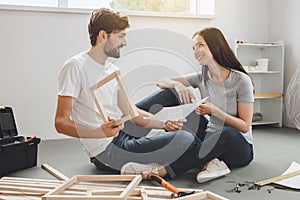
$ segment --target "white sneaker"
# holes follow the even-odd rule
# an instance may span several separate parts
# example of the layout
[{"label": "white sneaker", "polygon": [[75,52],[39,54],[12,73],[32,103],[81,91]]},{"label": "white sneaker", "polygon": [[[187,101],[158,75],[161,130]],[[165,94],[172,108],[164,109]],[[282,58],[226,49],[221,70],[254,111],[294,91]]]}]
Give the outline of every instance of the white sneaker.
[{"label": "white sneaker", "polygon": [[197,174],[197,179],[198,183],[203,183],[210,180],[223,176],[230,173],[230,170],[224,162],[219,160],[216,158],[212,160],[205,165],[202,171]]},{"label": "white sneaker", "polygon": [[133,162],[129,162],[122,166],[121,171],[121,175],[135,174],[139,174],[143,176],[143,178],[147,178],[147,175],[151,173],[158,174],[158,169],[159,165],[155,163],[143,164]]}]

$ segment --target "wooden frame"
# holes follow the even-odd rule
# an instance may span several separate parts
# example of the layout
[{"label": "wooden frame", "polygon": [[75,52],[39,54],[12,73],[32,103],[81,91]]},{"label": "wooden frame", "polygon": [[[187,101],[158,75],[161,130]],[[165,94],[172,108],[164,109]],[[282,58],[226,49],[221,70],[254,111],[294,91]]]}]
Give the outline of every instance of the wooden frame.
[{"label": "wooden frame", "polygon": [[[65,183],[64,181],[56,180],[37,179],[27,178],[5,177],[0,179],[0,194],[6,196],[26,196],[41,197],[45,195],[51,191]],[[125,189],[128,186],[124,184],[100,183],[86,182],[82,182],[69,187],[61,194],[72,195],[86,195],[88,191],[120,191],[121,188]],[[136,187],[134,192],[135,196],[138,192],[138,189]],[[120,194],[123,190],[122,191],[117,194]]]},{"label": "wooden frame", "polygon": [[[186,200],[206,200],[204,199],[213,200],[228,200],[228,199],[221,196],[213,193],[209,191],[198,190],[188,189],[182,189],[182,191],[189,192],[195,191],[194,192],[196,193],[188,195],[176,198],[174,198],[174,194],[169,192],[169,193],[164,190],[166,189],[162,188],[149,187],[145,186],[147,187],[141,187],[141,193],[140,195],[142,200],[160,200],[167,199]],[[153,192],[153,191],[157,191],[158,192]]]},{"label": "wooden frame", "polygon": [[98,109],[104,122],[108,122],[108,117],[106,113],[98,95],[97,94],[96,90],[100,87],[104,85],[110,81],[114,79],[116,79],[122,92],[123,92],[125,98],[128,103],[129,107],[129,114],[121,118],[121,123],[122,123],[135,117],[138,116],[138,113],[135,107],[131,102],[131,101],[127,93],[123,82],[121,77],[120,76],[120,71],[116,71],[114,72],[103,79],[90,88],[90,90],[92,94]]},{"label": "wooden frame", "polygon": [[[133,184],[131,192],[128,189],[129,185],[126,182],[121,184],[107,183],[79,182],[73,181],[74,184],[64,188],[61,186],[66,184],[67,181],[38,179],[25,178],[7,177],[0,178],[0,197],[15,196],[19,198],[24,197],[24,199],[57,199],[55,200],[77,199],[73,197],[80,197],[80,199],[98,199],[103,200],[103,198],[121,200],[121,195],[126,189],[128,192],[129,196],[124,195],[122,199],[131,200],[168,200],[172,199],[183,200],[227,200],[227,199],[209,191],[205,191],[201,189],[179,188],[180,190],[189,193],[194,192],[196,193],[177,198],[175,194],[163,187],[149,186],[134,186],[139,183]],[[113,178],[117,175],[108,175],[115,181],[129,180],[132,179],[124,176],[126,175],[118,175],[124,178]],[[49,193],[57,189],[62,187],[62,192],[55,196]],[[95,180],[94,175],[90,175],[88,180]],[[102,177],[101,181],[108,180]],[[103,175],[97,175],[103,177]]]},{"label": "wooden frame", "polygon": [[[42,200],[67,200],[65,199],[74,200],[102,200],[106,199],[107,200],[111,199],[116,200],[124,200],[128,198],[131,193],[137,186],[142,180],[142,175],[90,175],[86,176],[82,175],[78,175],[80,176],[75,176],[66,181],[61,185],[52,190],[43,196],[42,195]],[[102,192],[98,190],[95,192],[92,190],[87,190],[84,196],[83,194],[78,195],[74,195],[62,194],[72,186],[76,185],[77,183],[84,181],[130,181],[126,188],[117,188],[117,191],[111,191],[103,190]]]}]

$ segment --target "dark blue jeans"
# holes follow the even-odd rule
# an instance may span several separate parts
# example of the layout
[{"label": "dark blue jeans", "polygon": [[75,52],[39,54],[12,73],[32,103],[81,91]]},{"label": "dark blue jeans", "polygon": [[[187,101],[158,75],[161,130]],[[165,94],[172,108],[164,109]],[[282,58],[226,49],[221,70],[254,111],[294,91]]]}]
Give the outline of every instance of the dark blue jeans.
[{"label": "dark blue jeans", "polygon": [[[239,131],[231,127],[226,126],[220,131],[205,137],[206,131],[207,119],[203,116],[198,115],[193,112],[187,117],[187,121],[182,130],[171,132],[163,132],[150,137],[144,137],[149,133],[150,129],[144,128],[127,121],[124,128],[103,153],[96,156],[97,162],[94,164],[100,169],[112,169],[118,171],[125,163],[130,162],[148,163],[155,162],[165,166],[170,178],[182,174],[191,169],[196,168],[200,171],[206,163],[215,158],[220,158],[230,167],[241,167],[250,163],[253,158],[253,150],[252,145],[248,143]],[[154,113],[158,112],[162,107],[178,105],[179,103],[177,95],[175,91],[171,89],[164,89],[158,91],[136,104],[141,109]]]}]

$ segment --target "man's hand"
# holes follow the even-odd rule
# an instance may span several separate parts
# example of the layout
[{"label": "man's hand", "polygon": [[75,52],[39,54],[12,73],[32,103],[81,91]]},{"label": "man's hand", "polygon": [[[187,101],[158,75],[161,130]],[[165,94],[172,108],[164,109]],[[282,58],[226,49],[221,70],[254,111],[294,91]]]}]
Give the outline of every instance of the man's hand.
[{"label": "man's hand", "polygon": [[119,133],[120,130],[124,128],[124,123],[121,122],[120,119],[114,119],[110,117],[108,117],[108,119],[109,121],[101,125],[101,128],[103,132],[106,137],[117,137]]},{"label": "man's hand", "polygon": [[186,122],[186,119],[180,119],[178,120],[167,120],[164,125],[163,129],[166,131],[172,131],[181,130],[183,126],[183,123]]}]

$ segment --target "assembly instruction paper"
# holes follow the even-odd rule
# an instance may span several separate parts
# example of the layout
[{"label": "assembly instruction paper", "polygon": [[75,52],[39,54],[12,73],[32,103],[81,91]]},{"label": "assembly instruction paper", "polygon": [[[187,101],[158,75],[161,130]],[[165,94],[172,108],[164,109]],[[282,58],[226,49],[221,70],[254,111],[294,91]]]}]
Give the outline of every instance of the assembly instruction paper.
[{"label": "assembly instruction paper", "polygon": [[[295,189],[300,189],[300,175],[299,175],[289,178],[276,182],[275,183],[280,185]],[[300,170],[300,164],[296,163],[298,162],[293,161],[291,165],[289,167],[282,175],[289,173],[291,173],[295,171]]]},{"label": "assembly instruction paper", "polygon": [[207,96],[199,101],[193,103],[180,105],[179,106],[165,107],[157,113],[154,115],[150,117],[150,119],[157,120],[176,120],[181,119],[186,117],[192,112],[202,103],[209,98]]}]

